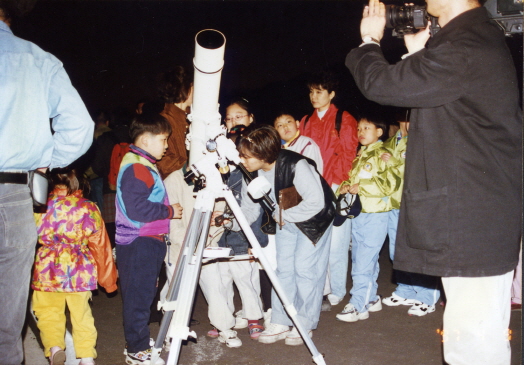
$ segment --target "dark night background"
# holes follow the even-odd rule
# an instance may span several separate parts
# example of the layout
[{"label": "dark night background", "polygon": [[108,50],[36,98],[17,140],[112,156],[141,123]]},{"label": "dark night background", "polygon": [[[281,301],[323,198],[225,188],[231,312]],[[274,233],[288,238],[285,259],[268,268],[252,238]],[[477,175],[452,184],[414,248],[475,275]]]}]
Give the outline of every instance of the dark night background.
[{"label": "dark night background", "polygon": [[[314,1],[220,1],[216,0],[198,1],[77,1],[39,0],[31,12],[13,24],[12,30],[17,36],[32,41],[61,60],[73,83],[91,112],[101,108],[110,109],[121,106],[134,110],[137,101],[145,96],[154,96],[154,80],[158,73],[173,65],[183,65],[191,69],[194,52],[194,37],[202,29],[215,29],[221,31],[226,37],[225,59],[219,103],[225,106],[233,96],[243,96],[250,100],[259,121],[271,123],[275,112],[288,109],[299,118],[311,112],[306,81],[309,73],[328,67],[336,73],[341,81],[335,104],[358,116],[358,111],[371,105],[360,94],[344,64],[346,54],[360,43],[359,26],[363,7],[366,2],[362,0]],[[387,30],[381,45],[390,62],[397,62],[406,51],[402,41],[391,36],[391,31]],[[522,35],[508,39],[522,83]],[[404,3],[397,1],[385,2],[399,4]]]}]

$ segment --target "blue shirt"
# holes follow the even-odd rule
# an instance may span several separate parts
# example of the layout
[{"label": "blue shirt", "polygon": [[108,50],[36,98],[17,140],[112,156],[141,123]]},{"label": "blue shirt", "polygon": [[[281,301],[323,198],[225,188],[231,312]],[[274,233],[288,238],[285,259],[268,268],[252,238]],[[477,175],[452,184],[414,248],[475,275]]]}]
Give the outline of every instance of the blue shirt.
[{"label": "blue shirt", "polygon": [[86,108],[78,93],[72,84],[60,61],[34,44],[14,36],[5,22],[0,21],[0,171],[26,171],[42,167],[66,167],[87,151],[92,142],[94,125]]}]

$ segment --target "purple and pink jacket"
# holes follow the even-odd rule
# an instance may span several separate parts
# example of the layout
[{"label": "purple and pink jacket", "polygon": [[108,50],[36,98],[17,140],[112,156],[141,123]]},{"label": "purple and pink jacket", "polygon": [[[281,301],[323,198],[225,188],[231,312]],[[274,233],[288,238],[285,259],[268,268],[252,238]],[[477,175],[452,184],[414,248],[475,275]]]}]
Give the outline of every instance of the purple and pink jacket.
[{"label": "purple and pink jacket", "polygon": [[131,150],[123,158],[117,180],[116,209],[116,244],[127,245],[140,236],[160,236],[169,232],[169,219],[174,218],[174,209],[169,205],[168,196],[156,166],[156,159],[147,152],[134,145],[130,145]]}]

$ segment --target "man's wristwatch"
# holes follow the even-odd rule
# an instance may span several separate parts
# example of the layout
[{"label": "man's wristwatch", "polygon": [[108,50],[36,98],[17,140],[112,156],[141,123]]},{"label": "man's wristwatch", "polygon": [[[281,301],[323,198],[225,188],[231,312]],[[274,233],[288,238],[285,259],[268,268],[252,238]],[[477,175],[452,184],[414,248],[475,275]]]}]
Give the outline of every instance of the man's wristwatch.
[{"label": "man's wristwatch", "polygon": [[363,42],[362,44],[375,44],[380,45],[380,41],[368,35],[367,35],[362,38]]}]

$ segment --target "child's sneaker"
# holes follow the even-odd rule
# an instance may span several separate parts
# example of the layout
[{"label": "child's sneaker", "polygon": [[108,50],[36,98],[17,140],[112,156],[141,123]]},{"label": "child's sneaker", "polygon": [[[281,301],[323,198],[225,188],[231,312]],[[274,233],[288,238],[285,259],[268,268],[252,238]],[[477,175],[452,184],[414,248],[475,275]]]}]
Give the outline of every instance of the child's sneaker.
[{"label": "child's sneaker", "polygon": [[[155,344],[155,340],[152,338],[150,338],[149,344],[152,348]],[[127,345],[126,343],[123,353],[125,355],[127,355]]]},{"label": "child's sneaker", "polygon": [[272,323],[270,323],[266,328],[259,336],[258,341],[262,343],[269,344],[277,342],[279,340],[285,339],[287,335],[290,331],[289,326]]},{"label": "child's sneaker", "polygon": [[[135,353],[130,353],[128,352],[126,356],[126,364],[131,365],[151,365],[151,360],[152,352],[151,348],[146,350]],[[154,365],[165,365],[165,361],[163,359],[159,358]]]},{"label": "child's sneaker", "polygon": [[237,332],[232,330],[226,330],[228,331],[223,331],[219,332],[218,340],[222,343],[225,343],[227,347],[233,348],[237,348],[241,346],[242,344],[241,340],[237,337]]},{"label": "child's sneaker", "polygon": [[377,312],[382,310],[382,305],[381,301],[380,296],[377,295],[377,299],[376,300],[369,303],[368,304],[366,307],[367,307],[368,312]]},{"label": "child's sneaker", "polygon": [[272,308],[270,308],[265,312],[263,313],[264,321],[264,326],[267,327],[271,322],[271,320]]},{"label": "child's sneaker", "polygon": [[406,305],[411,306],[415,305],[418,301],[411,299],[404,298],[399,296],[392,292],[392,296],[388,297],[382,299],[382,303],[388,306],[393,306]]},{"label": "child's sneaker", "polygon": [[248,327],[251,340],[252,339],[257,340],[262,332],[264,331],[264,327],[261,325],[257,323],[250,323],[252,324],[248,324]]},{"label": "child's sneaker", "polygon": [[435,311],[435,305],[428,305],[420,302],[415,304],[408,310],[408,315],[413,316],[424,316]]},{"label": "child's sneaker", "polygon": [[331,311],[332,305],[328,299],[326,294],[323,298],[321,306],[321,312],[330,311]]},{"label": "child's sneaker", "polygon": [[327,298],[333,307],[334,306],[335,306],[339,304],[339,303],[344,299],[332,294],[328,294]]},{"label": "child's sneaker", "polygon": [[58,346],[55,346],[50,349],[51,354],[50,354],[49,360],[50,358],[50,365],[64,365],[66,360],[66,354],[63,349]]},{"label": "child's sneaker", "polygon": [[348,303],[342,312],[336,315],[336,318],[341,321],[348,322],[355,322],[359,320],[364,320],[368,318],[369,318],[369,312],[367,311],[362,313],[358,312],[352,303]]},{"label": "child's sneaker", "polygon": [[235,326],[232,328],[237,329],[243,329],[248,327],[248,321],[247,319],[242,317],[243,316],[243,312],[244,311],[240,310],[235,314]]},{"label": "child's sneaker", "polygon": [[80,365],[96,365],[93,358],[91,357],[87,358],[82,358],[79,364]]},{"label": "child's sneaker", "polygon": [[[296,327],[293,327],[292,329],[287,335],[285,339],[285,344],[287,345],[294,346],[298,346],[303,344],[304,343],[302,338]],[[313,336],[312,330],[309,330],[308,333],[311,339]]]},{"label": "child's sneaker", "polygon": [[217,338],[219,335],[219,331],[215,328],[212,329],[207,332],[207,336],[211,338]]}]

